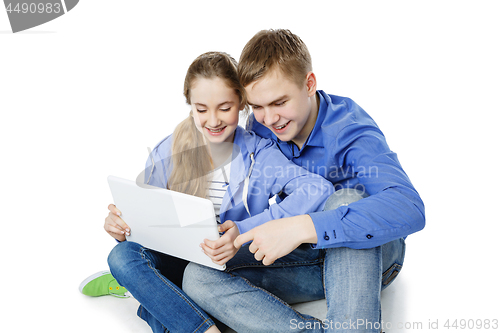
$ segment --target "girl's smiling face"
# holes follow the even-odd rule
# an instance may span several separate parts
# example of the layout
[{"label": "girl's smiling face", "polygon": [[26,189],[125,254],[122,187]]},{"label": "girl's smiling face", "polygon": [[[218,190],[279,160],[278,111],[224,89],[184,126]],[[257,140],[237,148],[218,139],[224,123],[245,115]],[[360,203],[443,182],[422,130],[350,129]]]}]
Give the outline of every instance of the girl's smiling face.
[{"label": "girl's smiling face", "polygon": [[233,89],[229,88],[221,77],[209,78],[198,78],[192,83],[191,90],[191,105],[195,124],[197,128],[209,142],[215,144],[223,142],[233,142],[234,137],[234,133],[238,125],[239,118],[240,104],[239,97]]}]

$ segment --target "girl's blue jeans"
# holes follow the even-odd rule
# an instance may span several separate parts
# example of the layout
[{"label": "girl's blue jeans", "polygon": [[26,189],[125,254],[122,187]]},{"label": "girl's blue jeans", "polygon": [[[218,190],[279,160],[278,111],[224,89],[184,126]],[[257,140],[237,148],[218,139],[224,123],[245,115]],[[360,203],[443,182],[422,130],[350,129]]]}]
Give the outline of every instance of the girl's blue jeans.
[{"label": "girl's blue jeans", "polygon": [[188,262],[144,247],[137,243],[125,241],[117,244],[108,257],[108,263],[111,272],[119,284],[127,288],[141,305],[136,313],[149,324],[153,332],[177,332],[181,333],[198,332],[205,332],[210,326],[214,325],[214,321],[182,291],[181,286],[184,269]]},{"label": "girl's blue jeans", "polygon": [[[381,246],[365,250],[355,250],[347,248],[316,250],[305,244],[267,267],[253,258],[246,245],[226,265],[226,271],[220,271],[181,260],[143,247],[134,242],[122,242],[111,251],[108,260],[111,272],[120,284],[127,288],[141,304],[137,314],[148,323],[154,332],[204,332],[215,323],[207,313],[239,332],[380,332],[381,313],[380,306],[380,291],[389,285],[401,270],[404,258],[405,244],[402,238]],[[314,300],[326,298],[328,307],[326,320],[321,321],[308,315],[298,313],[289,304]],[[362,193],[341,190],[336,192],[327,202],[325,209],[333,209],[357,200],[363,197]]]}]

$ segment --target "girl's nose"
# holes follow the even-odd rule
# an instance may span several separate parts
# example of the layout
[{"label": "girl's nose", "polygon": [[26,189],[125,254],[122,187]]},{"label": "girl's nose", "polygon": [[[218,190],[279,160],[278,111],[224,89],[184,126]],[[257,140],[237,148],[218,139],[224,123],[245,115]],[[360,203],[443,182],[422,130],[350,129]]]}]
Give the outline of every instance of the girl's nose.
[{"label": "girl's nose", "polygon": [[220,121],[217,115],[217,112],[211,112],[208,121],[208,126],[212,128],[217,128],[220,123]]}]

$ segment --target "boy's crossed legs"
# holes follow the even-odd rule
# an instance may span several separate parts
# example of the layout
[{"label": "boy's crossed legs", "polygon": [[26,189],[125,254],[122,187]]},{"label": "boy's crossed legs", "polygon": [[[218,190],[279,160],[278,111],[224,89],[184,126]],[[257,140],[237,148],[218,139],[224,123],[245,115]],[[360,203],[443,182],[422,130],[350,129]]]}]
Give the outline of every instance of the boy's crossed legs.
[{"label": "boy's crossed legs", "polygon": [[[238,332],[323,332],[327,331],[346,332],[381,332],[380,291],[390,284],[401,268],[403,262],[405,246],[403,239],[399,239],[375,248],[358,250],[343,247],[320,250],[313,249],[307,244],[303,244],[286,256],[278,259],[271,265],[265,266],[254,258],[246,245],[226,265],[226,271],[219,271],[191,263],[187,267],[184,274],[183,289],[196,303],[210,314]],[[325,321],[295,311],[289,304],[316,300],[326,298],[328,310]],[[327,204],[326,209],[334,209],[341,205],[359,200],[362,196],[353,196],[351,191],[337,193]]]}]

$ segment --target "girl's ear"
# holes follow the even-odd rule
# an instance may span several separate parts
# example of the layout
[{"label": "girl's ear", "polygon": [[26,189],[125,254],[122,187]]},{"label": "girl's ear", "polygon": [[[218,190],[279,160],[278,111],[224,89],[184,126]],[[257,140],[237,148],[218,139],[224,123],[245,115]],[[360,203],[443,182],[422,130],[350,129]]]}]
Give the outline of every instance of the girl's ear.
[{"label": "girl's ear", "polygon": [[308,93],[309,98],[310,97],[315,95],[317,87],[317,83],[315,75],[313,72],[308,72],[306,76],[306,85]]}]

